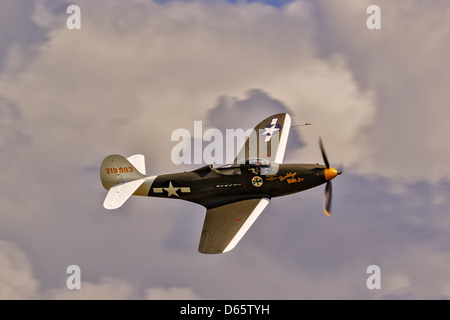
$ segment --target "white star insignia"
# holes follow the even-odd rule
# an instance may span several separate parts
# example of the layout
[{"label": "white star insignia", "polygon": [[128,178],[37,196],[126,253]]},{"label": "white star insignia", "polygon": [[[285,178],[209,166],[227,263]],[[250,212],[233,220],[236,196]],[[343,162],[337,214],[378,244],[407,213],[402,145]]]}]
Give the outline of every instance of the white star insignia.
[{"label": "white star insignia", "polygon": [[172,183],[170,180],[169,187],[165,188],[163,188],[164,190],[168,192],[168,197],[172,196],[170,195],[174,195],[178,197],[179,197],[178,193],[176,192],[181,188],[177,187],[173,187]]},{"label": "white star insignia", "polygon": [[273,133],[279,131],[280,129],[276,127],[276,125],[278,118],[273,118],[271,122],[270,127],[263,128],[266,130],[266,131],[262,133],[262,135],[266,135],[265,142],[267,142],[271,140]]}]

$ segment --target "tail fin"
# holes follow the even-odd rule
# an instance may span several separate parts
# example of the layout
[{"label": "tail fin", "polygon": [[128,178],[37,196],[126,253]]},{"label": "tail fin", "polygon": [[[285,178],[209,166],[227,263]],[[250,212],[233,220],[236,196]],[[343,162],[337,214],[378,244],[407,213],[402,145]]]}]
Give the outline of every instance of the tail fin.
[{"label": "tail fin", "polygon": [[140,154],[136,154],[127,158],[127,159],[141,174],[146,175],[145,160],[144,155]]},{"label": "tail fin", "polygon": [[128,159],[120,155],[110,155],[103,160],[100,170],[100,176],[103,187],[109,191],[103,204],[106,209],[115,209],[120,207],[148,178],[145,174],[145,160],[143,155],[135,155],[128,158]]}]

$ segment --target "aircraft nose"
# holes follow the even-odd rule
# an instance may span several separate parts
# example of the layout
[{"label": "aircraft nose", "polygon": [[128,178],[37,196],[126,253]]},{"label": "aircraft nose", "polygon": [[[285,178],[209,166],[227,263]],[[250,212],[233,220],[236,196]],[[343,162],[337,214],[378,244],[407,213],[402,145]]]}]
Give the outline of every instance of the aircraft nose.
[{"label": "aircraft nose", "polygon": [[326,180],[330,180],[334,179],[337,175],[341,174],[341,172],[331,167],[329,168],[324,169],[324,173]]}]

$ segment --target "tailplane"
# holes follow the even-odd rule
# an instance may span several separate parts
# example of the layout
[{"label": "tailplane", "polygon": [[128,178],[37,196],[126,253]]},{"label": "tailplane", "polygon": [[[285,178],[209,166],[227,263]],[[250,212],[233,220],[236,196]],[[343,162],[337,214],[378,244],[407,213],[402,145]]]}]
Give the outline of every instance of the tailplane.
[{"label": "tailplane", "polygon": [[155,177],[149,177],[145,175],[145,160],[143,155],[134,155],[128,158],[126,158],[120,155],[110,155],[103,160],[100,170],[100,176],[103,187],[109,191],[104,202],[104,207],[107,209],[116,209],[123,205],[128,198],[136,192],[146,181],[153,182]]}]

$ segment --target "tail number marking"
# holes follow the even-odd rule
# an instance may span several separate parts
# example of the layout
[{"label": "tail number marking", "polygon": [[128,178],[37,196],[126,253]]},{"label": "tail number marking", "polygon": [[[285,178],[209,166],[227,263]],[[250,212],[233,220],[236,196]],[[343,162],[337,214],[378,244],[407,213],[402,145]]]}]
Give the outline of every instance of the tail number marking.
[{"label": "tail number marking", "polygon": [[129,166],[130,167],[126,167],[110,168],[105,168],[106,172],[106,174],[112,174],[125,173],[129,173],[133,172],[133,167]]}]

